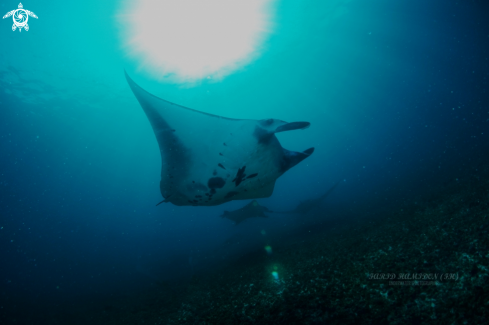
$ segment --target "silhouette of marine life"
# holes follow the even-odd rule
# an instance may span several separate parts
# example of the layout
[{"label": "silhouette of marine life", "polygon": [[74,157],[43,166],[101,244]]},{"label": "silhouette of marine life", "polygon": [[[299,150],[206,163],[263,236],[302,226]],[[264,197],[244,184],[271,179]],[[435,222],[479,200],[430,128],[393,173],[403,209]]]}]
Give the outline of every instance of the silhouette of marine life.
[{"label": "silhouette of marine life", "polygon": [[269,197],[272,193],[277,178],[313,153],[314,147],[301,152],[294,152],[283,148],[274,133],[306,128],[310,126],[310,122],[296,122],[288,123],[277,119],[255,120],[232,119],[205,113],[168,102],[150,94],[136,84],[126,73],[126,79],[151,124],[158,143],[162,159],[160,190],[164,200],[159,203],[170,202],[178,206],[214,206],[233,200],[239,200]]},{"label": "silhouette of marine life", "polygon": [[247,219],[257,217],[267,218],[268,216],[263,212],[273,212],[266,207],[261,205],[255,200],[254,200],[241,208],[233,211],[225,211],[221,217],[234,221],[236,225],[240,224],[242,222]]},{"label": "silhouette of marine life", "polygon": [[335,184],[327,191],[321,196],[320,197],[315,199],[311,199],[301,202],[295,209],[286,211],[276,211],[277,213],[292,214],[299,214],[303,215],[311,213],[318,210],[323,200],[333,192],[339,184],[341,182],[339,181]]}]

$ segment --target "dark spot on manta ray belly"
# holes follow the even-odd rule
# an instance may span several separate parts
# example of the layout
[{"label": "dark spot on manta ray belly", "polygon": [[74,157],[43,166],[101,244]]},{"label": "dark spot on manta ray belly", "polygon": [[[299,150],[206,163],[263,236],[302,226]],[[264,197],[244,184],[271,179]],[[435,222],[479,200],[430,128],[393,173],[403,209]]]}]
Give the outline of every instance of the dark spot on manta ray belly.
[{"label": "dark spot on manta ray belly", "polygon": [[236,187],[245,179],[246,175],[247,174],[244,174],[246,167],[247,166],[243,166],[243,167],[239,169],[236,176],[232,181],[233,182],[235,182],[236,186]]},{"label": "dark spot on manta ray belly", "polygon": [[216,191],[214,188],[210,190],[211,195],[210,196],[211,199],[212,195],[216,193]]},{"label": "dark spot on manta ray belly", "polygon": [[223,178],[219,177],[213,177],[208,180],[208,186],[210,189],[221,188],[225,185],[225,181]]}]

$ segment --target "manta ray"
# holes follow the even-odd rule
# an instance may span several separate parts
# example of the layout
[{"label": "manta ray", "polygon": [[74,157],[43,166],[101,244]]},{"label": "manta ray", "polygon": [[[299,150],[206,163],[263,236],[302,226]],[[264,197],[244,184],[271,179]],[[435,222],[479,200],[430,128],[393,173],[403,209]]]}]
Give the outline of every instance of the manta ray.
[{"label": "manta ray", "polygon": [[265,218],[269,217],[263,212],[274,212],[263,206],[259,205],[259,203],[255,200],[254,200],[241,208],[233,211],[225,211],[221,217],[229,219],[235,222],[236,225],[247,219],[255,217],[260,217]]},{"label": "manta ray", "polygon": [[301,152],[290,151],[282,147],[275,135],[280,132],[309,128],[310,122],[295,122],[289,123],[276,119],[253,120],[249,119],[233,119],[210,114],[181,106],[156,97],[140,87],[125,73],[129,85],[144,111],[152,127],[159,146],[162,161],[160,191],[164,199],[159,203],[170,202],[178,206],[215,206],[229,201],[270,197],[273,192],[274,186],[278,177],[313,153],[314,147]]},{"label": "manta ray", "polygon": [[317,210],[320,206],[323,200],[333,192],[339,184],[341,182],[339,181],[336,183],[327,191],[321,196],[320,197],[315,199],[311,199],[301,202],[295,209],[287,211],[278,212],[278,213],[293,214],[299,214],[303,215],[311,213]]}]

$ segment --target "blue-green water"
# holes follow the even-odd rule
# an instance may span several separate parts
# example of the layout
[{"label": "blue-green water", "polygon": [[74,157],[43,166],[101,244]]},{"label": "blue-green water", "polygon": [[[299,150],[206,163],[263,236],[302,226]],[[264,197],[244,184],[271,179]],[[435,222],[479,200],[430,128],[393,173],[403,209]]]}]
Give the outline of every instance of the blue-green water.
[{"label": "blue-green water", "polygon": [[[489,47],[488,6],[482,1],[359,1],[276,0],[268,5],[268,27],[244,63],[220,77],[185,80],[153,70],[127,43],[132,26],[125,17],[139,2],[101,1],[31,1],[22,4],[40,18],[29,18],[29,31],[12,31],[12,18],[1,19],[0,32],[0,311],[7,322],[22,314],[22,306],[37,306],[53,315],[59,303],[86,301],[143,290],[153,282],[184,283],[198,270],[219,267],[224,259],[238,258],[243,252],[262,246],[264,236],[303,225],[305,221],[276,214],[267,219],[254,218],[237,226],[219,217],[224,210],[236,210],[250,201],[233,201],[217,207],[178,207],[168,203],[154,207],[161,199],[159,188],[161,161],[154,133],[124,77],[124,68],[146,90],[164,99],[205,112],[234,118],[253,119],[275,118],[290,122],[310,121],[311,128],[277,135],[284,148],[299,151],[315,146],[314,154],[279,178],[272,196],[258,201],[272,210],[290,210],[305,199],[318,197],[340,179],[340,186],[327,200],[330,211],[348,211],[357,206],[378,207],[388,204],[404,204],[458,178],[487,160],[489,111],[488,107]],[[245,248],[218,250],[228,238],[239,238]],[[1,1],[2,15],[18,7],[17,2]]]}]

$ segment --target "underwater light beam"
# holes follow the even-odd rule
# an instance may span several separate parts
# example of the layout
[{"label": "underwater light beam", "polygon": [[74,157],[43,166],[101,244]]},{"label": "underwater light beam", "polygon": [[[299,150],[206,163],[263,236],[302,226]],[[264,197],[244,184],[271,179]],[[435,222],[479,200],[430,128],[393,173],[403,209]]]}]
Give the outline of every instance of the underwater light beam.
[{"label": "underwater light beam", "polygon": [[262,49],[264,41],[271,28],[271,21],[270,10],[273,0],[140,0],[129,3],[120,16],[125,27],[124,39],[130,54],[139,58],[144,69],[161,77],[173,75],[180,81],[186,81],[204,78],[215,78],[219,79],[241,67],[257,57]]}]

